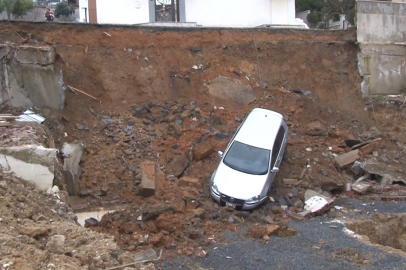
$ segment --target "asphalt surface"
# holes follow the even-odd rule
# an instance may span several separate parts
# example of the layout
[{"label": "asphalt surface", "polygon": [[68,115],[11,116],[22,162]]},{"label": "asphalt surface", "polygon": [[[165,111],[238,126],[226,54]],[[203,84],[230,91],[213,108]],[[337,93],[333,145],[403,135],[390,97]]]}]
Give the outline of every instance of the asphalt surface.
[{"label": "asphalt surface", "polygon": [[[302,270],[309,269],[313,270],[324,269],[406,269],[406,258],[400,255],[390,253],[363,243],[355,238],[348,235],[344,232],[345,226],[339,223],[330,223],[334,218],[327,214],[301,222],[290,221],[289,225],[297,231],[296,235],[291,237],[285,237],[271,236],[268,243],[252,240],[244,235],[246,228],[242,227],[236,232],[225,232],[224,235],[227,240],[227,245],[211,245],[209,255],[205,258],[181,257],[163,262],[157,265],[158,269],[233,269],[237,270],[274,269],[298,269]],[[371,214],[377,211],[384,213],[406,213],[406,203],[390,203],[363,201],[349,199],[340,203],[348,209],[357,209],[362,211],[359,215]],[[349,255],[359,259],[358,264],[347,260]],[[329,227],[333,225],[338,228]]]}]

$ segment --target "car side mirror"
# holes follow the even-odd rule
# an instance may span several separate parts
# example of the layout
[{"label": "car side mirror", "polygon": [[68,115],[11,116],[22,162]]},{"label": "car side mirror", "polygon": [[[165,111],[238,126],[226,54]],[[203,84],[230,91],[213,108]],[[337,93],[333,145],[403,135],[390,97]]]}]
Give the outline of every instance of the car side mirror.
[{"label": "car side mirror", "polygon": [[218,151],[217,153],[220,158],[222,158],[223,154],[223,152],[222,151]]},{"label": "car side mirror", "polygon": [[278,167],[274,167],[271,171],[274,173],[275,173],[279,172],[279,168]]}]

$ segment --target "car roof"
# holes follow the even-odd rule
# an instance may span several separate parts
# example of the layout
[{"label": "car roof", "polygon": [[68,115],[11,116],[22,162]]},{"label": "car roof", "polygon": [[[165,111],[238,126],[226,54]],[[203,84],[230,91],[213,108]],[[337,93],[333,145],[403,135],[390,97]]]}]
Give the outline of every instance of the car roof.
[{"label": "car roof", "polygon": [[264,109],[258,108],[254,108],[250,113],[244,121],[234,140],[253,146],[257,147],[271,150],[280,127],[282,125],[283,119],[282,115],[276,112]]}]

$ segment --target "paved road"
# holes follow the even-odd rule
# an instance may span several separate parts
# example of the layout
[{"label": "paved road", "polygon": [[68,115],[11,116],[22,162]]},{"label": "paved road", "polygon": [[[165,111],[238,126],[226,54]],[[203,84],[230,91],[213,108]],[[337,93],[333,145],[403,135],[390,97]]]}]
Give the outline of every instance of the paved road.
[{"label": "paved road", "polygon": [[[225,246],[213,245],[207,258],[178,257],[172,261],[172,265],[167,261],[158,266],[162,269],[231,269],[235,270],[276,269],[295,269],[302,270],[309,269],[313,270],[322,269],[406,269],[406,257],[389,253],[377,248],[362,243],[356,239],[343,233],[344,225],[336,223],[336,229],[330,227],[331,218],[327,215],[323,217],[316,217],[304,222],[292,222],[288,224],[298,232],[294,237],[282,237],[272,236],[268,244],[251,240],[243,235],[246,228],[242,228],[236,233],[225,232],[225,236],[229,243]],[[353,200],[349,200],[345,203],[347,208],[361,209],[365,212],[374,212],[376,208],[380,213],[406,213],[406,203],[393,203],[369,202]],[[360,261],[368,260],[367,263],[356,264],[345,259],[345,254],[354,254],[354,250],[358,250]],[[320,247],[320,249],[314,248],[314,246]],[[346,253],[343,251],[351,251]]]}]

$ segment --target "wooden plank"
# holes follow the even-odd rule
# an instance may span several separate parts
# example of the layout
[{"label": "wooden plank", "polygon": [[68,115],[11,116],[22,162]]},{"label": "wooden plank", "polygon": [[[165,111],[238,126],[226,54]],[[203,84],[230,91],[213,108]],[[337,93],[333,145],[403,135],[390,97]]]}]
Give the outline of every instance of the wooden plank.
[{"label": "wooden plank", "polygon": [[353,163],[360,158],[358,149],[357,149],[344,154],[342,154],[340,155],[335,157],[335,161],[337,165],[341,168]]}]

